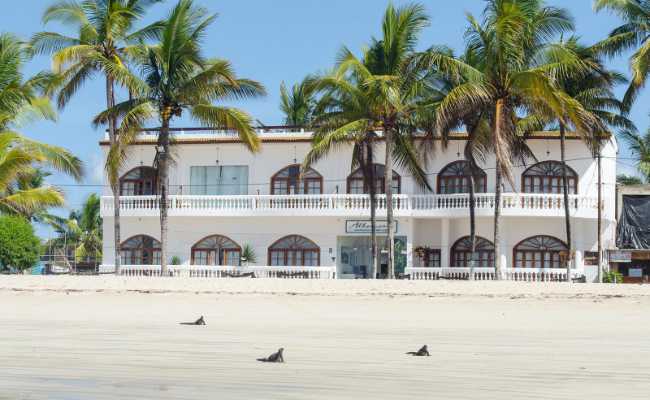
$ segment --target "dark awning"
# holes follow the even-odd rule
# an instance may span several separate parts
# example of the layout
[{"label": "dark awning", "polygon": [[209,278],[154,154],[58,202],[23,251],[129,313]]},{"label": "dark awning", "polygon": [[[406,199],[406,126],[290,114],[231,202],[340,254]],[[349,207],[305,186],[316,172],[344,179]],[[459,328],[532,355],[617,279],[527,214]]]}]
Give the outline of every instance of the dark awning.
[{"label": "dark awning", "polygon": [[620,249],[650,249],[650,196],[644,195],[623,195],[623,201],[622,210],[617,229],[617,247]]}]

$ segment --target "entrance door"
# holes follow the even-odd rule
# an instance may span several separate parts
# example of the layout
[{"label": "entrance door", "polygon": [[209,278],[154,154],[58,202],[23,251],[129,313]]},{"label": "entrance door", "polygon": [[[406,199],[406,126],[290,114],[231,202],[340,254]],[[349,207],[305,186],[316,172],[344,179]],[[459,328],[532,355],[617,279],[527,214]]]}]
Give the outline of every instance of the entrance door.
[{"label": "entrance door", "polygon": [[[338,251],[337,274],[341,279],[365,279],[370,278],[370,273],[372,266],[371,236],[343,236],[338,238]],[[395,274],[403,273],[406,267],[406,237],[400,236],[395,238]],[[382,279],[388,277],[388,271],[387,250],[384,246],[386,238],[382,236],[377,236],[377,242],[379,249],[379,259],[380,269],[377,274],[378,278]]]}]

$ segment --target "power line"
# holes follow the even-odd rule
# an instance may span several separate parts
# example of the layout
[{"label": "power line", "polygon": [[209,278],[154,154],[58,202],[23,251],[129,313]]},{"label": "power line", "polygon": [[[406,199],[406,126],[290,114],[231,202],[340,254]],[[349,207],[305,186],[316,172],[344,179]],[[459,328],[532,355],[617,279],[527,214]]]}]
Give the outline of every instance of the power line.
[{"label": "power line", "polygon": [[[270,178],[269,181],[261,183],[241,183],[233,184],[229,183],[217,184],[202,184],[198,185],[186,184],[168,184],[167,187],[172,188],[178,187],[181,188],[204,187],[222,187],[226,186],[241,187],[267,187],[270,183]],[[53,183],[50,185],[65,188],[110,188],[110,185],[104,184],[61,184]],[[322,179],[322,183],[347,183],[348,177],[332,179],[334,178]],[[602,159],[613,159],[622,164],[630,167],[618,160],[637,160],[634,158],[627,158],[609,157],[603,156]],[[594,159],[591,157],[580,157],[578,158],[566,159],[565,162],[592,160]],[[513,168],[527,168],[536,164],[518,164],[513,166]],[[429,172],[422,174],[427,177],[436,176],[440,174],[440,172]],[[481,169],[484,171],[495,171],[497,167],[487,167]],[[399,175],[400,178],[407,178],[414,179],[415,175]]]}]

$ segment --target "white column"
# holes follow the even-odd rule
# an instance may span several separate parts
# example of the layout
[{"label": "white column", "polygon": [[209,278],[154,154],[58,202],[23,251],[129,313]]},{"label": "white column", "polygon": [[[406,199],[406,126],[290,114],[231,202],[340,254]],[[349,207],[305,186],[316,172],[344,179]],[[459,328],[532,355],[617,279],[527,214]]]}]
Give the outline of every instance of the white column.
[{"label": "white column", "polygon": [[576,272],[579,273],[584,274],[584,268],[583,255],[582,251],[578,250],[575,250],[574,261],[574,267]]},{"label": "white column", "polygon": [[413,247],[414,240],[414,236],[415,228],[414,230],[415,221],[414,219],[410,219],[404,222],[408,223],[408,227],[406,231],[407,233],[406,262],[407,260],[406,268],[414,268],[413,257],[413,253],[414,245]]},{"label": "white column", "polygon": [[502,233],[500,244],[500,248],[495,250],[499,251],[496,256],[500,258],[500,260],[502,271],[502,279],[506,279],[507,275],[507,270],[512,267],[508,263],[507,256],[508,248],[508,244],[507,246],[508,241],[506,237]]},{"label": "white column", "polygon": [[442,219],[441,222],[440,242],[441,250],[441,267],[445,268],[450,266],[450,249],[449,238],[450,234],[449,229],[449,219]]}]

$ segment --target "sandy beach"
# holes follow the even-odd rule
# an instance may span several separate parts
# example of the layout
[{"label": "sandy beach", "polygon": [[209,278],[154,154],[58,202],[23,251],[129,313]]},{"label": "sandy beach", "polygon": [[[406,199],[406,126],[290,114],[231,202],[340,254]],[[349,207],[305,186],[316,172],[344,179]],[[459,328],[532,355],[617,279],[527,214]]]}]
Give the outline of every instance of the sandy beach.
[{"label": "sandy beach", "polygon": [[[113,277],[8,277],[0,277],[0,322],[4,332],[0,338],[0,399],[185,399],[208,398],[239,399],[522,399],[647,399],[650,386],[650,286],[539,284],[503,282],[307,281],[295,280],[125,279]],[[265,364],[254,361],[284,346],[287,364]],[[403,354],[428,343],[432,357],[411,357]],[[179,322],[192,320],[203,314],[208,324],[204,327],[182,326]]]}]

